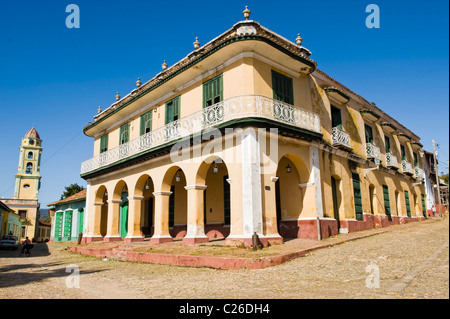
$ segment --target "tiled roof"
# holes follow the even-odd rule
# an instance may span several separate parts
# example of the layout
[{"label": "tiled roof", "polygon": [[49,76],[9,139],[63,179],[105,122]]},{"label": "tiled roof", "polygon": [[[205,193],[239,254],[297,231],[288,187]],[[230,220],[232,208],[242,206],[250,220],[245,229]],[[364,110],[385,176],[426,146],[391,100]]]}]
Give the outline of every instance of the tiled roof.
[{"label": "tiled roof", "polygon": [[4,203],[0,201],[0,208],[2,208],[2,209],[10,212],[14,212],[14,210],[13,210],[5,204]]},{"label": "tiled roof", "polygon": [[48,204],[47,206],[53,206],[59,204],[71,202],[81,200],[86,198],[86,196],[87,190],[85,189],[71,196],[59,201]]},{"label": "tiled roof", "polygon": [[31,128],[30,131],[29,129],[25,135],[26,138],[35,138],[40,139],[40,137],[38,133],[35,128]]}]

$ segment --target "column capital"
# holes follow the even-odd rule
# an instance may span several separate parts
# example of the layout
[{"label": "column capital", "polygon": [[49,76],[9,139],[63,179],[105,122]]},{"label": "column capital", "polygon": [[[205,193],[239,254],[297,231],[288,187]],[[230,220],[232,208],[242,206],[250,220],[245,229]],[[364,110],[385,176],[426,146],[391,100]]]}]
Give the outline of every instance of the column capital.
[{"label": "column capital", "polygon": [[105,204],[106,203],[100,202],[94,202],[94,204],[93,202],[94,206],[101,206]]},{"label": "column capital", "polygon": [[130,196],[129,195],[128,200],[142,200],[146,197],[142,196]]},{"label": "column capital", "polygon": [[190,185],[183,187],[187,190],[193,190],[191,189],[200,190],[205,190],[207,187],[207,185]]},{"label": "column capital", "polygon": [[108,203],[120,203],[123,201],[120,199],[110,199],[112,200],[107,200]]},{"label": "column capital", "polygon": [[169,196],[173,193],[170,191],[160,191],[158,192],[153,192],[153,195],[156,196],[162,195],[167,196]]}]

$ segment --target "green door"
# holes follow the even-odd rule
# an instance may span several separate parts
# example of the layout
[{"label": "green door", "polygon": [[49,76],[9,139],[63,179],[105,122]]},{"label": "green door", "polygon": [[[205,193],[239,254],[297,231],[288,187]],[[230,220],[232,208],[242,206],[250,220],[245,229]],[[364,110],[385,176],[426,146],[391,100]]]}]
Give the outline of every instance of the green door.
[{"label": "green door", "polygon": [[128,201],[124,202],[123,201],[120,207],[120,235],[122,238],[126,237],[127,233],[128,223]]},{"label": "green door", "polygon": [[366,143],[374,144],[373,143],[373,134],[372,127],[371,127],[366,124],[365,125],[365,131]]},{"label": "green door", "polygon": [[427,213],[425,201],[425,197],[422,193],[421,196],[422,204],[423,216],[426,218],[427,217]]},{"label": "green door", "polygon": [[363,220],[363,212],[362,203],[361,188],[359,175],[355,173],[352,173],[353,184],[354,192],[355,212],[355,216],[357,220]]},{"label": "green door", "polygon": [[407,216],[410,217],[411,217],[410,203],[409,199],[409,195],[408,191],[405,191],[405,199],[407,212]]},{"label": "green door", "polygon": [[83,233],[83,229],[84,215],[84,211],[85,210],[81,209],[79,211],[79,226],[78,233]]},{"label": "green door", "polygon": [[62,232],[63,218],[63,212],[59,212],[55,214],[55,224],[54,229],[55,229],[54,233],[54,237],[53,240],[56,241],[61,241],[61,240],[63,236]]},{"label": "green door", "polygon": [[332,195],[333,201],[333,205],[334,217],[336,220],[338,224],[338,229],[340,228],[339,209],[338,205],[337,188],[337,181],[334,179],[336,178],[331,177]]},{"label": "green door", "polygon": [[332,123],[332,127],[337,127],[337,128],[342,130],[342,126],[341,111],[340,109],[332,105],[331,107]]},{"label": "green door", "polygon": [[64,240],[70,240],[72,236],[71,237],[72,227],[72,219],[73,211],[65,211],[64,214],[64,225],[63,234]]},{"label": "green door", "polygon": [[385,206],[385,213],[387,216],[389,221],[391,221],[392,220],[390,206],[389,193],[389,189],[387,185],[383,185],[384,204]]},{"label": "green door", "polygon": [[175,186],[171,186],[171,190],[170,188],[171,195],[169,197],[169,227],[173,227],[174,226],[174,222],[175,204]]}]

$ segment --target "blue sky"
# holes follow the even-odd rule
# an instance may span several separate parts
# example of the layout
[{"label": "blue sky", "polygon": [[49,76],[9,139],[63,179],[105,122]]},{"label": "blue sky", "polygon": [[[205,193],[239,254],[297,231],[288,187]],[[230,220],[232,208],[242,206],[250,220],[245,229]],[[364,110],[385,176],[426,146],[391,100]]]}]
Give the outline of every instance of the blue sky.
[{"label": "blue sky", "polygon": [[[32,0],[1,0],[0,5],[0,114],[2,133],[0,139],[2,150],[0,158],[0,197],[12,197],[21,139],[30,127],[35,127],[43,139],[41,203],[42,208],[59,198],[65,186],[74,183],[87,185],[80,177],[80,163],[93,155],[93,140],[82,133],[82,128],[92,120],[99,105],[105,108],[115,101],[114,97],[117,91],[123,96],[133,90],[138,77],[144,83],[160,71],[164,59],[171,66],[192,51],[195,37],[203,44],[230,28],[235,23],[243,19],[242,12],[247,4],[252,12],[251,18],[277,33],[293,41],[299,32],[303,38],[303,45],[312,51],[311,58],[317,61],[319,68],[379,107],[419,136],[426,150],[432,151],[432,138],[439,144],[440,171],[447,171],[446,163],[449,157],[449,6],[447,1],[311,1],[180,1]],[[380,29],[368,29],[365,24],[366,16],[365,7],[372,2],[380,7]],[[66,28],[66,6],[73,3],[80,7],[80,29]]]}]

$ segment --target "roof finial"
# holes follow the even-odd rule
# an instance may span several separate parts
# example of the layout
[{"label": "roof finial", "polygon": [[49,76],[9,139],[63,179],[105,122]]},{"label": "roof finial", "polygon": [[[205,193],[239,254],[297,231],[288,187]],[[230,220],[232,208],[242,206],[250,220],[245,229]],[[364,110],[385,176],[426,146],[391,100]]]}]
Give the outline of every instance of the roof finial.
[{"label": "roof finial", "polygon": [[99,115],[102,111],[101,108],[101,107],[102,106],[99,106],[97,111]]},{"label": "roof finial", "polygon": [[299,33],[296,39],[297,46],[298,44],[300,46],[303,40],[300,35]]},{"label": "roof finial", "polygon": [[136,82],[136,86],[139,88],[140,87],[142,83],[141,82],[139,77],[138,80]]},{"label": "roof finial", "polygon": [[166,70],[168,66],[165,60],[164,61],[162,65],[162,69],[165,70]]},{"label": "roof finial", "polygon": [[200,46],[200,42],[198,40],[198,36],[197,38],[196,36],[195,41],[193,44],[195,49],[197,50]]},{"label": "roof finial", "polygon": [[120,95],[118,91],[115,97],[118,102],[120,99]]},{"label": "roof finial", "polygon": [[244,11],[243,12],[243,13],[245,20],[248,20],[250,16],[251,12],[248,8],[248,6],[246,6]]}]

